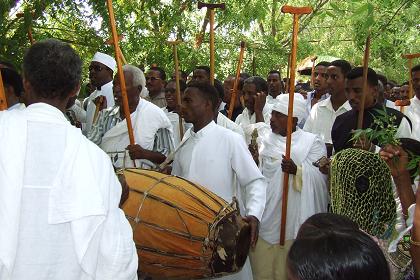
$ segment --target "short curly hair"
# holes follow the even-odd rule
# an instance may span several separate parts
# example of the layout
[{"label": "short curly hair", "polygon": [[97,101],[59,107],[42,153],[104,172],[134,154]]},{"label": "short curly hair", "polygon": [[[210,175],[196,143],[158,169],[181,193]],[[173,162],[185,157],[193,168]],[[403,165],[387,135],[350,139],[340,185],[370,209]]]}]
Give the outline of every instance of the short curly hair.
[{"label": "short curly hair", "polygon": [[64,99],[78,86],[81,80],[82,70],[82,62],[79,56],[69,44],[53,39],[46,39],[36,43],[28,49],[24,57],[23,64],[23,71],[24,77],[30,84],[35,94],[40,97],[51,99],[57,98]]}]

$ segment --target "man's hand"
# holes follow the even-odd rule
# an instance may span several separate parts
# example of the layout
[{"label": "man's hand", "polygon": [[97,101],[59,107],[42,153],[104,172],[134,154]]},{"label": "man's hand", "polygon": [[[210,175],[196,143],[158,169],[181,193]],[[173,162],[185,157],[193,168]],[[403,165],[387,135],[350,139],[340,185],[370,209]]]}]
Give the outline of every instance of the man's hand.
[{"label": "man's hand", "polygon": [[262,114],[266,101],[266,94],[262,92],[258,92],[256,96],[254,96],[254,111],[257,115],[257,113],[261,113]]},{"label": "man's hand", "polygon": [[249,150],[254,160],[257,165],[259,164],[259,156],[258,147],[254,145],[250,144],[248,147]]},{"label": "man's hand", "polygon": [[402,172],[407,172],[408,156],[408,154],[399,146],[388,145],[390,144],[386,145],[380,150],[379,154],[382,159],[386,162],[391,171],[392,176],[395,177],[399,176]]},{"label": "man's hand", "polygon": [[259,225],[260,223],[258,219],[254,216],[250,215],[243,218],[243,220],[249,224],[250,225],[251,233],[251,247],[254,248],[258,240],[259,230]]},{"label": "man's hand", "polygon": [[126,149],[129,151],[129,155],[132,160],[139,159],[144,159],[145,153],[146,150],[141,147],[140,145],[136,144],[134,145],[128,145]]},{"label": "man's hand", "polygon": [[105,96],[100,96],[96,97],[93,101],[93,104],[94,102],[95,106],[98,106],[99,103],[99,109],[100,111],[107,108],[107,100]]},{"label": "man's hand", "polygon": [[326,157],[322,157],[319,161],[319,171],[324,174],[327,175],[329,174],[331,160],[330,159]]},{"label": "man's hand", "polygon": [[296,175],[297,170],[297,166],[296,165],[293,161],[292,159],[287,160],[283,154],[282,158],[283,156],[282,164],[281,162],[282,171],[289,174]]}]

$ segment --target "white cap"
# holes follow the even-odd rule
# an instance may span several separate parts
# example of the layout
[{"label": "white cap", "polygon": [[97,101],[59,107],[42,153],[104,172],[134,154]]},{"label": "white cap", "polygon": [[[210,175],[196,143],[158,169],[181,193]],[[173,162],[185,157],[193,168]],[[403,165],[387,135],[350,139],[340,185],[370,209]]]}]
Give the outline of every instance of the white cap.
[{"label": "white cap", "polygon": [[[295,92],[294,96],[293,109],[293,117],[299,118],[298,119],[298,124],[306,115],[306,105],[305,100],[302,96],[301,94],[296,94]],[[276,100],[272,108],[273,111],[276,111],[281,113],[287,116],[288,115],[289,99],[289,94],[281,94],[276,97]]]},{"label": "white cap", "polygon": [[106,54],[100,52],[96,52],[92,60],[93,61],[101,63],[105,65],[113,71],[115,70],[116,66],[116,62],[114,58]]}]

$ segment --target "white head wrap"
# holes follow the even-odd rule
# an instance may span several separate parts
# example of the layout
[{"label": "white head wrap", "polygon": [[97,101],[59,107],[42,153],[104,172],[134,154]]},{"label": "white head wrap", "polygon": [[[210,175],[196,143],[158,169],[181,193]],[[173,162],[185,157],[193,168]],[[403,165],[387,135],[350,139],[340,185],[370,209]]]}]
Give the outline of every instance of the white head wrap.
[{"label": "white head wrap", "polygon": [[93,61],[101,63],[105,65],[113,71],[115,71],[116,66],[116,62],[114,58],[106,54],[100,52],[96,52],[92,60]]},{"label": "white head wrap", "polygon": [[[303,119],[305,118],[306,114],[306,104],[304,98],[299,94],[294,94],[293,111],[293,117],[299,118],[298,119],[298,123]],[[289,99],[289,94],[281,94],[277,96],[273,106],[272,110],[275,111],[279,112],[287,116],[288,115]]]}]

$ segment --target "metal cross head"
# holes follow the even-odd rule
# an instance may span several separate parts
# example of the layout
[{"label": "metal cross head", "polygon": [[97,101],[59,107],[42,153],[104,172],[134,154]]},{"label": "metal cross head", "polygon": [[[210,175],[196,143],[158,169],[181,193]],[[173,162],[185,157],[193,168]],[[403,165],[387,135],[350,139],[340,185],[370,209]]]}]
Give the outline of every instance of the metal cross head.
[{"label": "metal cross head", "polygon": [[226,6],[225,3],[220,3],[216,4],[212,3],[206,3],[199,1],[198,2],[198,9],[201,9],[205,7],[209,9],[218,9],[225,10]]},{"label": "metal cross head", "polygon": [[313,9],[310,7],[297,7],[285,5],[285,6],[282,7],[281,10],[283,13],[288,13],[296,15],[307,14],[308,14],[312,13]]}]

